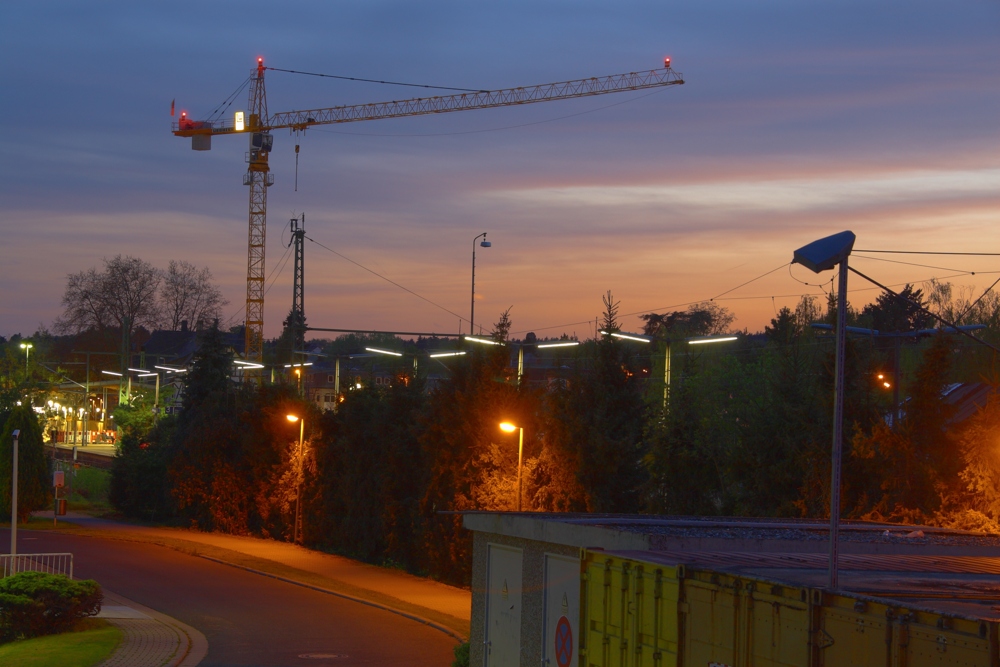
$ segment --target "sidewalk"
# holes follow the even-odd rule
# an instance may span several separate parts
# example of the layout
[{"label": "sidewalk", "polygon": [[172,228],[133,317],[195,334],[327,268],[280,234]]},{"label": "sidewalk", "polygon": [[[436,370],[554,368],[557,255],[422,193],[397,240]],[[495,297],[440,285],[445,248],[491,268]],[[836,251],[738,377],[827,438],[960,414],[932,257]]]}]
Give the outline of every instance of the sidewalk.
[{"label": "sidewalk", "polygon": [[177,620],[106,590],[102,607],[98,616],[122,630],[122,641],[109,659],[101,663],[98,667],[196,667],[207,654],[208,644],[204,635],[195,629]]},{"label": "sidewalk", "polygon": [[[114,537],[156,542],[162,540],[165,546],[190,550],[193,554],[269,576],[388,609],[426,623],[455,636],[468,637],[468,626],[471,614],[471,592],[396,570],[369,565],[343,557],[310,550],[297,545],[270,540],[180,529],[141,527],[72,513],[60,519]],[[198,544],[209,548],[206,553],[199,553]],[[215,554],[211,548],[229,551]],[[230,555],[242,555],[238,562]]]}]

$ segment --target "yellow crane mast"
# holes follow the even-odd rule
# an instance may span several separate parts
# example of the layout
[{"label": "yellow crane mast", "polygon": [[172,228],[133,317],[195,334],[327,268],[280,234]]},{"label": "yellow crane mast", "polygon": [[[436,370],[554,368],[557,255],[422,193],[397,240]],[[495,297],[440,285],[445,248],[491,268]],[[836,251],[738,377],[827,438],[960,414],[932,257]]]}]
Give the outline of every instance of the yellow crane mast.
[{"label": "yellow crane mast", "polygon": [[465,92],[458,94],[393,101],[268,114],[264,82],[265,65],[260,57],[250,79],[248,112],[237,111],[231,120],[215,121],[194,121],[183,111],[172,129],[174,136],[191,137],[193,150],[210,150],[212,136],[246,133],[249,137],[248,167],[243,182],[250,187],[245,350],[245,359],[260,364],[263,354],[263,322],[267,187],[274,184],[268,161],[273,142],[272,130],[283,129],[303,131],[313,126],[512,106],[654,88],[684,83],[682,76],[671,69],[670,58],[664,59],[664,68],[651,70],[523,87]]}]

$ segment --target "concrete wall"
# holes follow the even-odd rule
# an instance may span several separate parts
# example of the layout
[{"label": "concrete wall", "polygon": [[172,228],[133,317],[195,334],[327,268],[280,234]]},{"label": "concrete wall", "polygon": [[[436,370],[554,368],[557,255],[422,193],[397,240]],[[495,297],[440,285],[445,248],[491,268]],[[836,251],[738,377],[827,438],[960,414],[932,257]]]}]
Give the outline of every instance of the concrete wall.
[{"label": "concrete wall", "polygon": [[470,667],[482,667],[485,663],[484,643],[485,639],[485,619],[487,576],[487,548],[489,543],[511,546],[522,550],[522,587],[521,646],[520,665],[534,667],[540,664],[542,648],[544,621],[544,553],[551,553],[579,558],[580,548],[572,546],[545,542],[506,535],[475,531],[473,545],[472,592],[472,610],[470,630]]}]

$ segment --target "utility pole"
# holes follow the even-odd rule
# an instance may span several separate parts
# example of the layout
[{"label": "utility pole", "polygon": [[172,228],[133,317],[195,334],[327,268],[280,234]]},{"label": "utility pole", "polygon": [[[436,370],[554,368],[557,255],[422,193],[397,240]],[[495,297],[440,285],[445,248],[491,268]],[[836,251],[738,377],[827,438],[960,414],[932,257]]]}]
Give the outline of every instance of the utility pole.
[{"label": "utility pole", "polygon": [[[127,369],[131,362],[130,356],[131,350],[131,322],[129,318],[125,317],[122,322],[122,342],[120,364],[120,372],[123,377],[127,373]],[[129,402],[129,397],[123,389],[122,385],[119,383],[119,404]]]},{"label": "utility pole", "polygon": [[[89,351],[72,351],[73,354],[85,354],[86,362],[85,394],[84,401],[85,412],[84,415],[84,432],[82,445],[87,447],[89,438],[89,416],[91,408],[89,404],[90,396],[90,359],[91,355],[108,355],[112,356],[116,353],[107,352]],[[106,409],[106,400],[102,402],[102,409]]]},{"label": "utility pole", "polygon": [[13,447],[12,456],[11,513],[10,552],[13,562],[13,571],[16,572],[17,562],[16,556],[17,552],[17,524],[18,502],[18,474],[19,452],[19,443],[20,429],[15,429],[12,433],[12,443]]},{"label": "utility pole", "polygon": [[300,218],[291,218],[290,223],[292,239],[289,244],[294,244],[293,285],[293,301],[290,318],[290,325],[292,329],[292,354],[289,363],[295,363],[295,350],[304,350],[305,323],[304,306],[304,243],[305,233],[304,224],[305,214],[303,213]]}]

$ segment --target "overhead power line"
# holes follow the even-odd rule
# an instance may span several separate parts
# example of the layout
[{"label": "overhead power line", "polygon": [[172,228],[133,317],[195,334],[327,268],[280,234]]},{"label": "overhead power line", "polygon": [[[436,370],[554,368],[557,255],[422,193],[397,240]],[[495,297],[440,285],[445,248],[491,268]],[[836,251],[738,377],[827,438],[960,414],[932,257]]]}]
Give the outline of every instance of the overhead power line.
[{"label": "overhead power line", "polygon": [[304,237],[322,248],[336,255],[341,258],[395,286],[412,295],[458,318],[462,321],[468,321],[468,319],[433,301],[373,270],[350,258],[324,245],[308,236]]},{"label": "overhead power line", "polygon": [[[852,257],[857,257],[868,260],[899,264],[903,265],[955,272],[964,270],[954,268],[934,266],[914,263],[875,257],[868,257],[852,252]],[[964,271],[965,273],[969,273],[976,276],[976,272],[972,271]]]},{"label": "overhead power line", "polygon": [[847,269],[880,288],[897,299],[920,310],[920,311],[944,324],[948,327],[954,328],[957,333],[965,336],[991,349],[995,352],[1000,352],[1000,349],[985,341],[974,336],[957,325],[934,313],[924,306],[903,296],[852,267],[848,266]]},{"label": "overhead power line", "polygon": [[932,255],[945,255],[968,256],[1000,256],[1000,253],[968,252],[921,251],[887,250],[857,249],[851,253],[876,253],[899,254]]},{"label": "overhead power line", "polygon": [[709,300],[713,301],[729,293],[769,275],[788,265],[790,263],[783,263],[777,267],[754,278],[723,292]]}]

